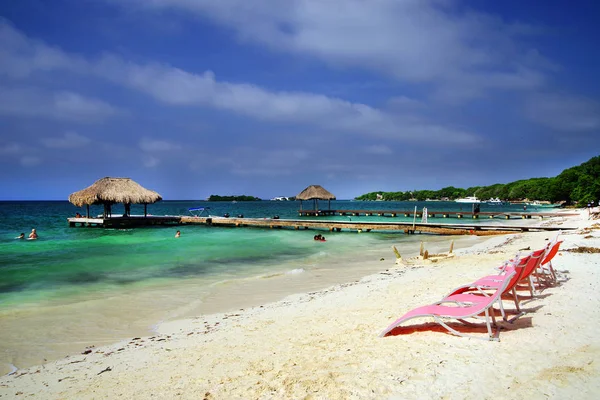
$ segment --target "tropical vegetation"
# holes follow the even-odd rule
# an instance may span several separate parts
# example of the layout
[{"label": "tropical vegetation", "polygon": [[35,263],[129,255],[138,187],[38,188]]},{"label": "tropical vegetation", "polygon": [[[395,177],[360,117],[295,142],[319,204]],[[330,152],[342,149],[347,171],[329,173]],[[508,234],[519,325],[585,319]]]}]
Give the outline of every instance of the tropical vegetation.
[{"label": "tropical vegetation", "polygon": [[504,200],[513,201],[526,199],[584,205],[592,201],[600,199],[600,156],[596,156],[578,166],[569,168],[561,172],[558,176],[549,178],[533,178],[525,180],[520,180],[505,184],[498,183],[488,186],[477,186],[464,189],[450,186],[437,190],[419,190],[391,192],[385,192],[381,191],[364,194],[354,199],[359,200],[407,201],[411,200],[442,199],[453,200],[467,196],[475,196],[481,199],[498,198]]},{"label": "tropical vegetation", "polygon": [[210,201],[258,201],[262,199],[252,196],[244,195],[230,196],[210,195],[207,200]]}]

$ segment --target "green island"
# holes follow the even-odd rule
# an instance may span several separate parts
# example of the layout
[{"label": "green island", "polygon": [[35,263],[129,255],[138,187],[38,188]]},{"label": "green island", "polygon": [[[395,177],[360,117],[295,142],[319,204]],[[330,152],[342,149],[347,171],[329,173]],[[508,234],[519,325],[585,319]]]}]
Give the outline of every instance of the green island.
[{"label": "green island", "polygon": [[465,189],[450,186],[437,190],[419,190],[391,192],[372,192],[358,196],[354,199],[372,201],[378,200],[389,201],[405,201],[414,200],[423,201],[427,199],[446,200],[453,200],[467,196],[475,196],[480,199],[498,198],[510,201],[528,199],[533,199],[555,203],[562,202],[584,206],[591,201],[600,199],[600,156],[596,156],[581,164],[564,170],[556,177],[544,178],[533,178],[525,180],[520,180],[504,184],[495,184],[488,186],[476,186]]},{"label": "green island", "polygon": [[210,201],[259,201],[262,199],[252,196],[244,195],[230,196],[210,195],[207,200]]}]

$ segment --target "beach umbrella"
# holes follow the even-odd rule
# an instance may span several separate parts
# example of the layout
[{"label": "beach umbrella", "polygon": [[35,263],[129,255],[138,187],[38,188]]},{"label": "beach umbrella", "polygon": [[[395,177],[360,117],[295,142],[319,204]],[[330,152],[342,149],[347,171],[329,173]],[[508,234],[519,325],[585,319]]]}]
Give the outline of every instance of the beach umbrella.
[{"label": "beach umbrella", "polygon": [[130,204],[144,204],[144,216],[147,216],[147,205],[162,200],[162,197],[158,193],[143,187],[129,178],[120,178],[106,177],[100,179],[90,186],[80,191],[73,193],[69,196],[69,202],[79,207],[87,205],[87,216],[89,219],[89,205],[104,204],[104,217],[111,214],[111,204],[122,203],[125,205],[125,214],[129,216]]},{"label": "beach umbrella", "polygon": [[328,209],[331,209],[330,204],[330,200],[334,200],[336,199],[335,195],[334,195],[319,185],[311,185],[306,188],[299,194],[296,197],[296,199],[301,201],[300,209],[302,210],[302,200],[314,200],[314,209],[318,211],[318,200],[328,200]]}]

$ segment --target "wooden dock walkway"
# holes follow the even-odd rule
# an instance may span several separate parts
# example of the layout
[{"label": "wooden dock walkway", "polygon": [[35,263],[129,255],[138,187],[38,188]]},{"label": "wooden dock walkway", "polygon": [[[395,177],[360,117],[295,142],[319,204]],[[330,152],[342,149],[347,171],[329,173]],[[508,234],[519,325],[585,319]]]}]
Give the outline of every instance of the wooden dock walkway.
[{"label": "wooden dock walkway", "polygon": [[[494,218],[499,217],[506,219],[516,218],[527,219],[534,217],[539,217],[540,219],[561,216],[573,216],[578,214],[568,213],[553,213],[529,212],[485,211],[480,212],[464,211],[433,211],[427,210],[427,218],[441,217],[446,218],[452,217],[459,218],[465,217],[475,219],[482,217]],[[323,210],[299,210],[297,214],[301,217],[336,216],[368,216],[391,217],[396,217],[400,216],[407,217],[414,217],[415,210]],[[416,215],[417,218],[423,218],[423,210],[417,210]]]},{"label": "wooden dock walkway", "polygon": [[92,218],[80,217],[73,217],[67,219],[70,227],[82,226],[89,227],[120,228],[160,225],[177,225],[181,224],[181,216],[148,216],[144,217],[143,215],[137,216],[138,215],[126,217],[116,216],[103,218],[103,217]]},{"label": "wooden dock walkway", "polygon": [[181,218],[181,224],[195,224],[215,226],[244,227],[279,228],[300,230],[307,229],[316,229],[340,232],[341,230],[356,232],[386,231],[393,232],[402,232],[407,234],[418,233],[429,233],[445,235],[466,235],[470,234],[481,235],[491,235],[530,231],[553,231],[574,229],[561,226],[535,226],[468,224],[420,223],[402,222],[372,222],[317,220],[296,219],[250,218],[198,217],[189,217],[185,216]]},{"label": "wooden dock walkway", "polygon": [[284,228],[298,230],[312,229],[332,231],[369,232],[373,231],[388,232],[402,232],[407,234],[420,233],[428,233],[446,235],[465,235],[469,234],[482,235],[491,235],[530,231],[553,231],[574,229],[560,226],[508,225],[475,223],[471,224],[466,223],[462,224],[410,222],[364,221],[343,221],[308,219],[249,218],[204,217],[184,216],[131,216],[129,217],[85,218],[67,218],[70,227],[78,227],[126,228],[148,226],[204,225],[209,226],[238,227],[253,227],[271,229],[280,229]]}]

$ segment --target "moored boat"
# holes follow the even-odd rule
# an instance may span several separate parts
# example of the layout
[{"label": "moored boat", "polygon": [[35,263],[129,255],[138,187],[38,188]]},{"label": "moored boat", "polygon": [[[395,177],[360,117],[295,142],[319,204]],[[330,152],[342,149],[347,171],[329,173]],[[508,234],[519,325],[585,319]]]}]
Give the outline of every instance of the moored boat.
[{"label": "moored boat", "polygon": [[475,196],[468,196],[468,197],[456,199],[455,202],[462,203],[481,203],[481,201]]},{"label": "moored boat", "polygon": [[497,197],[495,198],[491,198],[486,201],[487,204],[490,205],[503,205],[503,202]]}]

